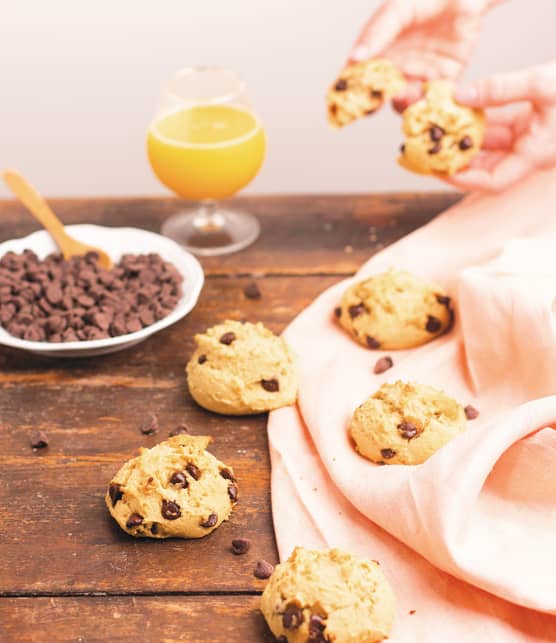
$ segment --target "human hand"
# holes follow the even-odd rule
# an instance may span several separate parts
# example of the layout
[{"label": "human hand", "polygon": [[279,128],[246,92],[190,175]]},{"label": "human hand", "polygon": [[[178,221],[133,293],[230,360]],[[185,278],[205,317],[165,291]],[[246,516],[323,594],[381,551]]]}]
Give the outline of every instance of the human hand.
[{"label": "human hand", "polygon": [[348,62],[356,62],[379,56],[389,58],[404,74],[408,81],[405,92],[393,101],[395,108],[400,112],[422,95],[422,81],[439,78],[455,80],[460,76],[474,48],[480,32],[482,17],[491,6],[502,0],[386,0],[364,26],[353,47]]},{"label": "human hand", "polygon": [[454,175],[448,179],[450,183],[466,190],[483,190],[498,191],[503,190],[535,170],[556,166],[556,62],[521,71],[497,75],[457,90],[455,96],[457,101],[468,106],[486,108],[487,122],[482,150],[471,162],[469,168]]}]

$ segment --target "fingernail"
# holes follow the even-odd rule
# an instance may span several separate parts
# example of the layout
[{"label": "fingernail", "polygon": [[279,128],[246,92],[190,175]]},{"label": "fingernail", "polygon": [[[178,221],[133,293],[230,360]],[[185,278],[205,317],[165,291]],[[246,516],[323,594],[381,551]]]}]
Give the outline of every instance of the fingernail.
[{"label": "fingernail", "polygon": [[350,55],[350,59],[358,62],[366,60],[369,58],[368,48],[363,45],[359,45],[353,49]]},{"label": "fingernail", "polygon": [[464,103],[471,103],[477,100],[478,96],[478,92],[473,86],[469,85],[464,85],[456,89],[455,96],[456,101]]}]

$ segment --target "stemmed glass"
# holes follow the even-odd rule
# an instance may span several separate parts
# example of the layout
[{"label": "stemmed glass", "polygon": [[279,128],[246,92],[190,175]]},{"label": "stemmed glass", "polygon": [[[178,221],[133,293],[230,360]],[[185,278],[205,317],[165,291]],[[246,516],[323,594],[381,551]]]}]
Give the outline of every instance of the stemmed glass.
[{"label": "stemmed glass", "polygon": [[217,67],[190,67],[178,71],[165,86],[158,110],[148,130],[147,143],[148,156],[152,169],[161,182],[181,197],[199,202],[196,206],[170,217],[162,225],[162,232],[197,255],[217,255],[237,251],[252,243],[259,235],[260,225],[252,214],[221,206],[218,202],[234,195],[252,180],[258,172],[265,156],[266,140],[264,129],[249,103],[244,82],[233,70]]}]

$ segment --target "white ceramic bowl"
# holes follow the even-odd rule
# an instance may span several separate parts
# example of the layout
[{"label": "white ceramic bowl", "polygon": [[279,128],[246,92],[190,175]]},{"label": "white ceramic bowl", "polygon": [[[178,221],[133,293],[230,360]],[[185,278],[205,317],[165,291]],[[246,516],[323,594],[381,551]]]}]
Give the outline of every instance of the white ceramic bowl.
[{"label": "white ceramic bowl", "polygon": [[[153,252],[159,254],[163,259],[172,263],[183,276],[183,294],[176,307],[168,316],[139,331],[111,338],[83,341],[59,343],[39,342],[24,340],[11,335],[0,326],[0,344],[42,355],[61,357],[84,357],[105,354],[125,349],[142,341],[151,335],[183,318],[194,306],[197,301],[204,282],[203,270],[195,257],[173,241],[155,233],[135,228],[115,228],[86,224],[66,226],[67,231],[78,240],[105,250],[116,264],[125,253],[141,254]],[[41,230],[23,238],[11,240],[0,244],[0,257],[9,251],[20,253],[25,249],[32,249],[41,259],[58,249],[47,231]]]}]

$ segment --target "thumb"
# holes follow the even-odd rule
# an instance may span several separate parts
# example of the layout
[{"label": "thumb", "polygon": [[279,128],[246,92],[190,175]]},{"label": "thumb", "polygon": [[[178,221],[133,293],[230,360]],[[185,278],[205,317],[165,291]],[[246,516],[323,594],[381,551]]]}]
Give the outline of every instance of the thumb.
[{"label": "thumb", "polygon": [[356,40],[349,55],[349,62],[358,62],[375,57],[388,47],[391,43],[407,25],[411,17],[404,8],[404,2],[387,2],[382,4],[364,26]]}]

